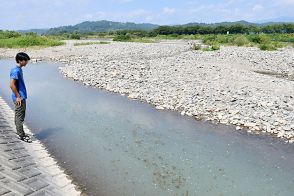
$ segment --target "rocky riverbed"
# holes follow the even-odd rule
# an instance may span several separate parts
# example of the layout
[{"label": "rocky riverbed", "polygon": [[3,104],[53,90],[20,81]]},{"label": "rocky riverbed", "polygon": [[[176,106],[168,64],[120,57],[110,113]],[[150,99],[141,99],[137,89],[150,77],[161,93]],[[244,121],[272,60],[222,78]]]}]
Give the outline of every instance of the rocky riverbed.
[{"label": "rocky riverbed", "polygon": [[[249,47],[222,47],[220,51],[208,52],[192,50],[189,41],[174,41],[158,43],[123,43],[113,42],[109,44],[103,44],[74,46],[71,40],[66,45],[38,50],[26,50],[35,59],[31,61],[48,60],[62,62],[66,66],[59,68],[63,75],[88,85],[119,93],[133,99],[139,99],[152,104],[158,109],[178,110],[182,115],[192,116],[198,119],[235,125],[237,129],[244,129],[255,134],[266,133],[279,137],[290,143],[294,142],[294,48],[287,48],[277,51],[261,51],[257,48]],[[0,49],[0,57],[14,57],[17,50],[13,49]]]}]

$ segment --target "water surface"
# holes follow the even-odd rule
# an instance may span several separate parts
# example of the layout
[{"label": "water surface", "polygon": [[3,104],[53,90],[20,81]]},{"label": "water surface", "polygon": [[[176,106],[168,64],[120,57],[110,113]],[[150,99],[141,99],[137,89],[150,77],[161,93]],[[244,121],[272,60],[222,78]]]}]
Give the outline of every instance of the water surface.
[{"label": "water surface", "polygon": [[[23,70],[28,92],[26,123],[37,136],[77,183],[81,185],[85,193],[90,195],[109,196],[125,195],[129,196],[154,195],[152,196],[179,195],[187,196],[194,195],[267,195],[293,195],[294,189],[294,145],[287,145],[277,139],[263,136],[257,136],[235,131],[233,127],[210,124],[196,121],[192,118],[182,116],[175,112],[165,111],[158,111],[148,104],[130,100],[120,95],[89,87],[62,77],[58,70],[58,64],[45,63],[29,64]],[[9,80],[9,70],[16,64],[11,60],[0,60],[0,95],[12,106],[8,84]]]}]

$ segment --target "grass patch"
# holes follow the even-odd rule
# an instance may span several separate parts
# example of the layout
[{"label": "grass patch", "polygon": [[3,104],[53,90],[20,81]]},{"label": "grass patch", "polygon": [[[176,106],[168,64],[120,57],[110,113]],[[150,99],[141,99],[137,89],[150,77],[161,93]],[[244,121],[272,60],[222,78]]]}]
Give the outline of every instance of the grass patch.
[{"label": "grass patch", "polygon": [[125,35],[121,34],[116,36],[113,38],[113,41],[127,42],[131,40],[132,39],[131,35],[127,34]]},{"label": "grass patch", "polygon": [[270,43],[267,43],[259,45],[259,47],[261,50],[272,51],[277,50],[277,48],[272,44]]},{"label": "grass patch", "polygon": [[36,47],[47,47],[63,45],[64,43],[60,41],[45,37],[46,36],[28,35],[23,35],[21,36],[9,38],[0,39],[0,47],[3,48],[17,48]]},{"label": "grass patch", "polygon": [[211,46],[211,50],[213,51],[220,50],[220,45],[219,44],[215,44]]},{"label": "grass patch", "polygon": [[249,41],[247,37],[243,35],[237,37],[233,40],[232,44],[233,42],[233,45],[242,46],[250,44],[249,43]]},{"label": "grass patch", "polygon": [[215,51],[220,50],[220,45],[216,43],[213,44],[203,48],[202,51]]},{"label": "grass patch", "polygon": [[155,38],[145,37],[141,37],[133,35],[127,34],[118,34],[120,35],[116,35],[113,39],[113,41],[126,42],[131,42],[148,43],[155,43],[157,39]]},{"label": "grass patch", "polygon": [[146,43],[156,43],[156,40],[155,39],[147,38],[134,38],[129,41],[131,42]]},{"label": "grass patch", "polygon": [[104,44],[110,44],[110,42],[100,41],[98,42],[86,42],[74,43],[74,46],[89,45]]},{"label": "grass patch", "polygon": [[257,47],[263,50],[270,50],[268,51],[276,50],[279,48],[281,48],[293,45],[294,38],[294,34],[257,34],[251,35],[241,34],[219,35],[211,34],[213,35],[195,35],[195,38],[198,39],[203,40],[203,43],[211,47],[214,45],[241,46]]}]

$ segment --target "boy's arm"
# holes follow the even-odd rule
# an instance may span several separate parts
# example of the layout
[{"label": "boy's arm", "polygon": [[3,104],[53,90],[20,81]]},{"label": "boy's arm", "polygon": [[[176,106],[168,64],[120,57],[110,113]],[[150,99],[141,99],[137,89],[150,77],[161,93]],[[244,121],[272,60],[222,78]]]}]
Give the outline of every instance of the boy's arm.
[{"label": "boy's arm", "polygon": [[16,96],[16,100],[17,104],[21,105],[21,97],[17,89],[16,84],[15,86],[16,80],[15,79],[11,79],[10,82],[10,87],[13,92]]}]

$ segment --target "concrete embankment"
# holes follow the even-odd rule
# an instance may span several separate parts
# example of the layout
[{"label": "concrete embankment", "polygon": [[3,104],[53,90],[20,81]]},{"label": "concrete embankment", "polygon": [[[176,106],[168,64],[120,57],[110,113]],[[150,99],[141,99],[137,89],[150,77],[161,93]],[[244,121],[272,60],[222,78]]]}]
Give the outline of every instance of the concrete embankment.
[{"label": "concrete embankment", "polygon": [[[41,142],[37,139],[33,137],[33,143],[27,143],[22,141],[17,138],[16,131],[14,127],[14,112],[0,96],[0,195],[55,195],[80,195],[80,192],[65,173],[58,165],[56,161],[47,151]],[[25,132],[32,135],[32,132],[25,126]]]}]

